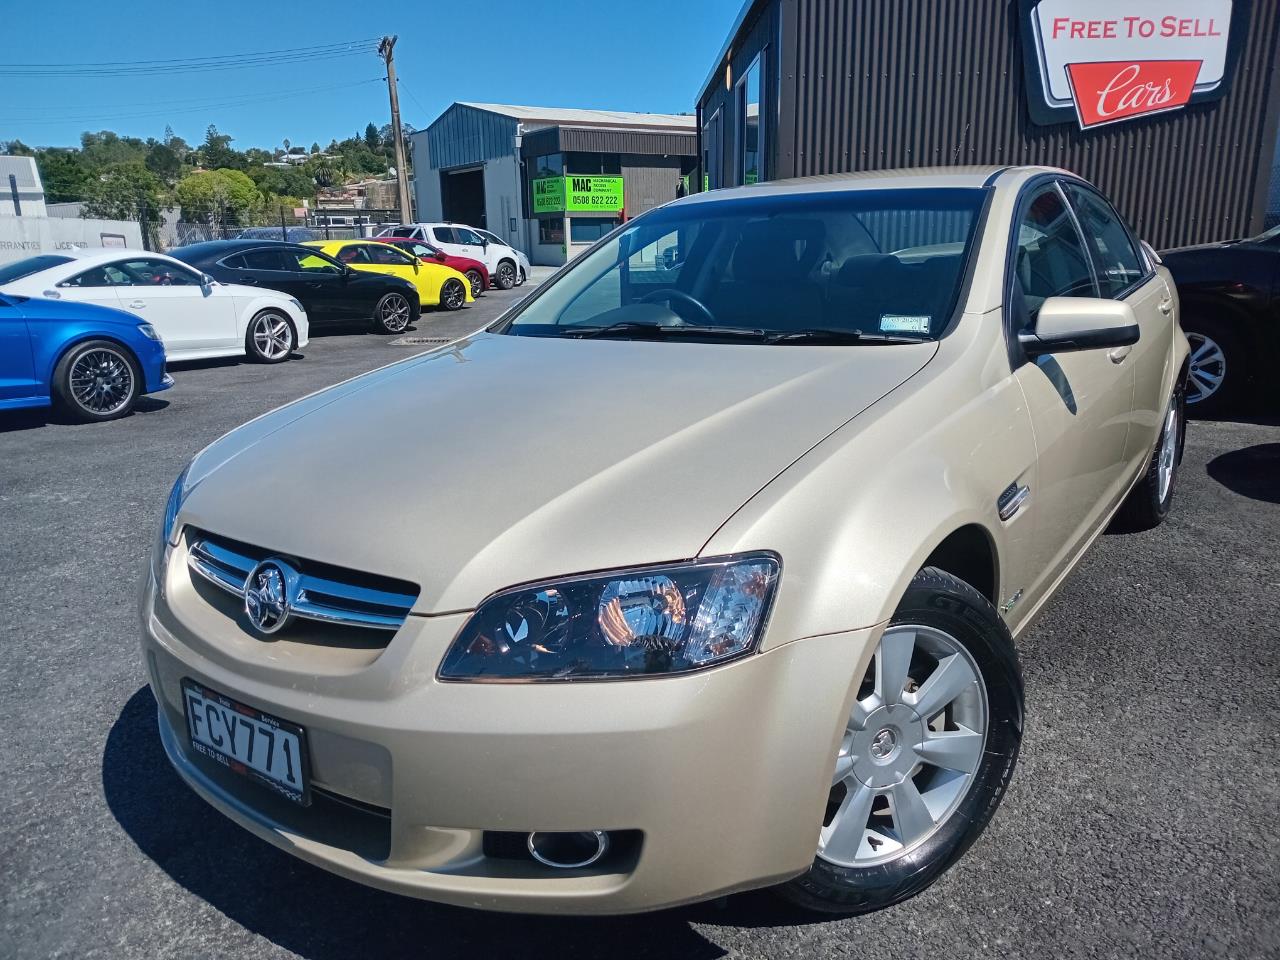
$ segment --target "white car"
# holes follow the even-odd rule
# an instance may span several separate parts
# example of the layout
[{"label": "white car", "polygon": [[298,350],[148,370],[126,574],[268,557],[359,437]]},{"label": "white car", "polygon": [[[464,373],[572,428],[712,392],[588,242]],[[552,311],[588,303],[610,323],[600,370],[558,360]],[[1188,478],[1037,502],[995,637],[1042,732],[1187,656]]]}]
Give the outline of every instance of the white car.
[{"label": "white car", "polygon": [[450,223],[417,223],[387,227],[378,232],[376,236],[417,239],[433,245],[452,255],[470,258],[484,263],[490,275],[492,284],[504,290],[509,290],[525,281],[529,271],[529,262],[526,256],[489,231],[462,224]]},{"label": "white car", "polygon": [[31,271],[3,285],[0,292],[32,297],[90,303],[128,310],[152,325],[163,341],[169,361],[245,355],[263,363],[275,363],[287,359],[294,350],[308,345],[308,316],[298,300],[277,291],[219,282],[164,254],[124,249],[73,249],[27,259]]}]

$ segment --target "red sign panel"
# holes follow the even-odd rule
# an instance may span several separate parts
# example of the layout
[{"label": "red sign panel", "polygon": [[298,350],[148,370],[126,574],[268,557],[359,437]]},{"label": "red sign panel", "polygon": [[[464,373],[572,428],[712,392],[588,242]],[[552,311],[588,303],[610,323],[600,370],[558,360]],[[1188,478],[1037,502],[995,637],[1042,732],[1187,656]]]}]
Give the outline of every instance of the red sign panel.
[{"label": "red sign panel", "polygon": [[1066,65],[1080,126],[1084,128],[1106,124],[1138,116],[1182,108],[1191,100],[1203,60],[1160,60],[1156,61],[1118,61],[1070,63]]}]

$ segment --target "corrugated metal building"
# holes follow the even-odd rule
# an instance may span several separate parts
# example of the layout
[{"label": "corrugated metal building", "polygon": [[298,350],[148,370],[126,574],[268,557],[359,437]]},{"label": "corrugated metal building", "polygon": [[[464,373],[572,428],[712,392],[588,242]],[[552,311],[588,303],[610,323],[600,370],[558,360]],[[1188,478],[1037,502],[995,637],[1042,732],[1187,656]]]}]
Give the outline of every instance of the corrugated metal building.
[{"label": "corrugated metal building", "polygon": [[411,135],[415,174],[416,209],[422,221],[449,220],[486,228],[529,254],[533,263],[556,265],[567,261],[619,222],[669,200],[689,186],[686,178],[696,164],[696,129],[693,115],[668,115],[459,102],[452,105],[426,129]]},{"label": "corrugated metal building", "polygon": [[[697,98],[702,186],[708,187],[806,175],[937,164],[1046,164],[1072,169],[1104,189],[1144,238],[1161,247],[1253,234],[1280,218],[1277,202],[1280,6],[1275,0],[1172,0],[1156,6],[1142,0],[747,0]],[[1145,79],[1168,62],[1182,69],[1134,92],[1123,84]],[[1089,67],[1128,71],[1121,80],[1090,83]]]}]

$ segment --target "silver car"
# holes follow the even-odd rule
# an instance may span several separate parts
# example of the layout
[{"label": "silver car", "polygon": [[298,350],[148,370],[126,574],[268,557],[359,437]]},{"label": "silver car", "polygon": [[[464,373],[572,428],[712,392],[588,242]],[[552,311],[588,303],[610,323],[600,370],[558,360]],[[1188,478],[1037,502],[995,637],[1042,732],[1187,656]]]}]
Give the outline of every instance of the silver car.
[{"label": "silver car", "polygon": [[370,886],[449,903],[512,911],[607,913],[649,910],[767,885],[817,911],[858,912],[893,904],[927,887],[971,845],[995,812],[1015,766],[1023,723],[1023,689],[1015,644],[1104,527],[1157,525],[1170,509],[1181,451],[1187,348],[1169,275],[1095,189],[1063,170],[945,168],[774,183],[694,195],[629,221],[483,332],[312,395],[248,423],[202,450],[174,485],[141,601],[143,648],[167,756],[192,789],[247,830],[308,861]]}]

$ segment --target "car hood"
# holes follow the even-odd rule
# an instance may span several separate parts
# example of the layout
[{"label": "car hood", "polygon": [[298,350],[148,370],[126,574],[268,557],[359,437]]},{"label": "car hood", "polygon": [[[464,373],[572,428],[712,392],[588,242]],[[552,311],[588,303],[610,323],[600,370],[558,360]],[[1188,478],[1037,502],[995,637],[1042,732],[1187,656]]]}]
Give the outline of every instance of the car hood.
[{"label": "car hood", "polygon": [[936,352],[937,344],[824,347],[529,338],[481,334],[340,384],[252,421],[206,448],[192,465],[179,522],[296,557],[409,580],[421,585],[420,614],[471,609],[488,594],[507,585],[565,574],[695,557],[725,519],[815,444],[921,369]]}]

